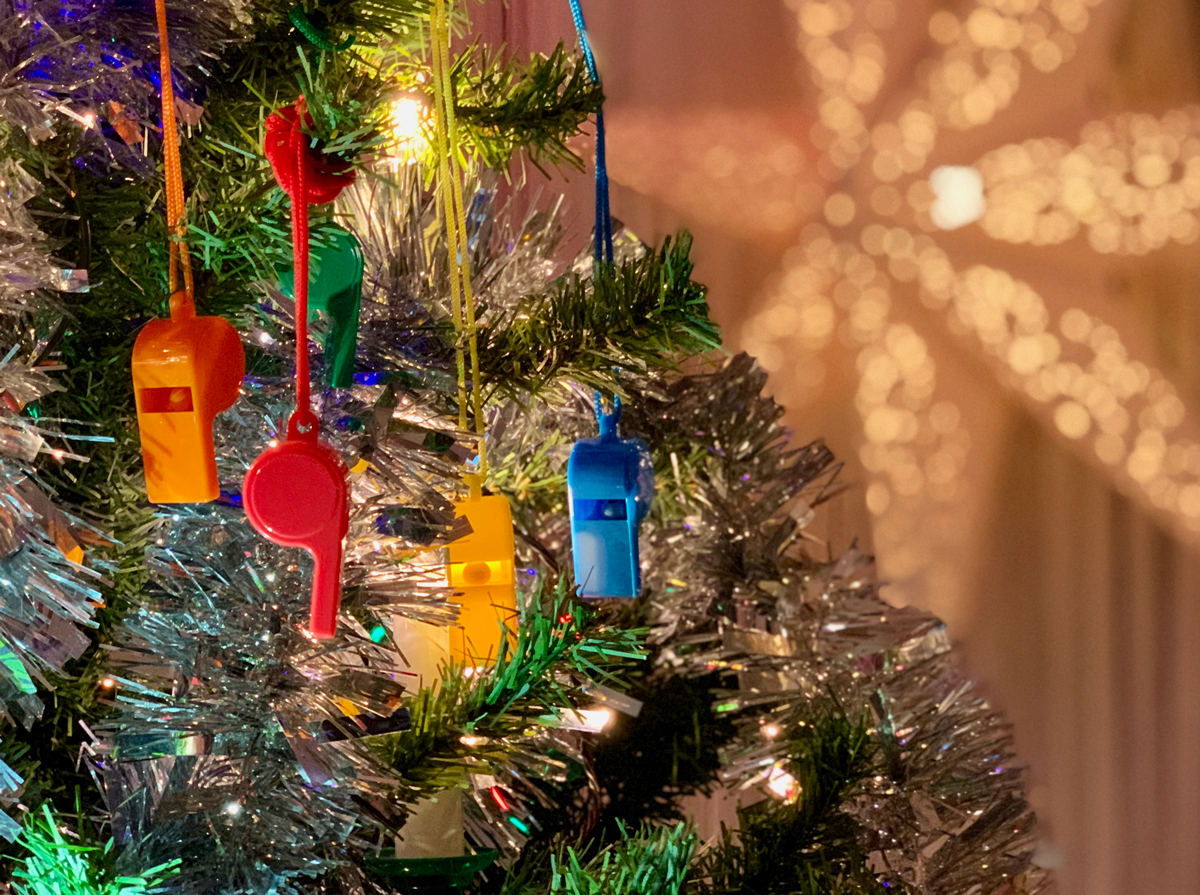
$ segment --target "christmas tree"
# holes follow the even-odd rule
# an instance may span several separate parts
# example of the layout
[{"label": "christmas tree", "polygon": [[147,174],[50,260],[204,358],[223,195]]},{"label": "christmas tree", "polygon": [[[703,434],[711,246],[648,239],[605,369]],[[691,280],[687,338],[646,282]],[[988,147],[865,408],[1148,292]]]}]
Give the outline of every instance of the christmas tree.
[{"label": "christmas tree", "polygon": [[[649,247],[611,222],[603,160],[602,88],[577,4],[580,48],[529,57],[472,42],[466,8],[437,0],[171,0],[17,0],[3,5],[0,412],[0,826],[10,887],[17,893],[370,893],[420,889],[501,893],[1036,893],[1050,884],[1030,863],[1034,830],[1004,722],[956,671],[938,619],[884,603],[864,554],[832,555],[805,533],[818,505],[837,494],[837,462],[823,445],[792,446],[752,358],[723,356],[692,268],[688,234]],[[521,203],[521,165],[584,167],[569,146],[596,115],[597,207],[593,246],[567,246],[560,205]],[[703,844],[683,813],[684,795],[740,793],[738,828]]]}]

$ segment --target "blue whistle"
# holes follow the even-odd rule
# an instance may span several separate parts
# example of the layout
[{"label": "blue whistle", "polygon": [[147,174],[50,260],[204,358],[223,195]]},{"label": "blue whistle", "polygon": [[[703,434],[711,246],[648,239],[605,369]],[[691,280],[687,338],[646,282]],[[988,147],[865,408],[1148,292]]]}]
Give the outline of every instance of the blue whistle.
[{"label": "blue whistle", "polygon": [[597,393],[596,413],[600,428],[600,437],[576,441],[569,459],[567,477],[575,577],[581,596],[593,598],[635,598],[640,594],[641,586],[638,536],[640,523],[650,508],[654,490],[653,468],[648,446],[643,440],[619,438],[616,431],[622,409],[619,399],[615,399],[613,413],[605,413]]}]

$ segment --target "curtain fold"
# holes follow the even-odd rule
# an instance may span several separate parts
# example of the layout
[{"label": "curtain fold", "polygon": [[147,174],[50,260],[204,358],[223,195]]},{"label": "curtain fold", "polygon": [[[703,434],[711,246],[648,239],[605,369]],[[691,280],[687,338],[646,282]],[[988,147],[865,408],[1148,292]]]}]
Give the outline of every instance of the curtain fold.
[{"label": "curtain fold", "polygon": [[991,517],[985,535],[990,545],[970,592],[976,600],[956,638],[995,703],[1009,714],[1023,760],[1030,762],[1031,795],[1050,841],[1061,853],[1060,889],[1067,895],[1195,892],[1200,874],[1200,630],[1200,555],[1168,534],[1063,447],[1023,410],[1013,409]]}]

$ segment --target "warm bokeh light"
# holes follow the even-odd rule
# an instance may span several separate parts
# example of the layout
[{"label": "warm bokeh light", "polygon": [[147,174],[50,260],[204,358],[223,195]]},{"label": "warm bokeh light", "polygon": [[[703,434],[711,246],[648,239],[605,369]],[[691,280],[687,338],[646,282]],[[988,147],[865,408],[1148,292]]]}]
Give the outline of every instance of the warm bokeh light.
[{"label": "warm bokeh light", "polygon": [[768,790],[779,799],[789,802],[793,801],[800,795],[800,785],[795,777],[783,769],[783,762],[777,762],[771,767],[766,776],[766,782]]},{"label": "warm bokeh light", "polygon": [[980,224],[991,237],[1013,243],[1056,244],[1074,238],[1082,229],[1091,248],[1102,253],[1141,255],[1174,241],[1190,245],[1200,237],[1200,108],[1173,110],[1160,119],[1150,115],[1129,113],[1086,125],[1078,147],[1058,139],[1036,139],[1000,147],[984,156],[977,165],[984,178],[988,208]]},{"label": "warm bokeh light", "polygon": [[982,217],[986,209],[983,178],[977,169],[967,166],[940,166],[931,172],[928,181],[935,198],[930,207],[930,217],[936,226],[945,230],[953,230],[974,222]]}]

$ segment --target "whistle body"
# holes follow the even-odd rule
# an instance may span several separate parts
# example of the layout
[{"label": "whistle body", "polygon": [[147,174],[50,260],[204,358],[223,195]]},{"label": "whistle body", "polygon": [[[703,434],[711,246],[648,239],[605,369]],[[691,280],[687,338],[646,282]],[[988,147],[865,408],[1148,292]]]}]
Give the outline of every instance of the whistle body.
[{"label": "whistle body", "polygon": [[133,350],[132,371],[148,498],[153,503],[195,503],[216,500],[219,492],[212,428],[216,415],[235,404],[245,372],[244,352],[235,328],[222,317],[179,314],[169,319],[156,319],[146,324],[139,333]]},{"label": "whistle body", "polygon": [[317,638],[329,638],[335,635],[342,587],[343,541],[348,529],[349,498],[345,465],[336,450],[315,438],[315,428],[311,438],[290,437],[261,453],[247,473],[243,486],[243,498],[248,518],[257,531],[280,545],[304,548],[313,556],[314,566],[309,630]]},{"label": "whistle body", "polygon": [[472,533],[449,544],[448,583],[459,592],[454,599],[461,607],[457,628],[450,629],[451,657],[470,666],[490,664],[496,660],[503,634],[500,623],[504,622],[510,630],[515,627],[516,611],[515,566],[514,558],[515,548],[511,510],[506,498],[500,494],[466,499],[455,506],[456,517],[465,517],[471,525]]},{"label": "whistle body", "polygon": [[640,440],[603,437],[577,441],[568,460],[568,489],[575,577],[582,597],[634,598],[640,594],[639,524],[649,506],[653,493],[653,473],[647,446]]}]

